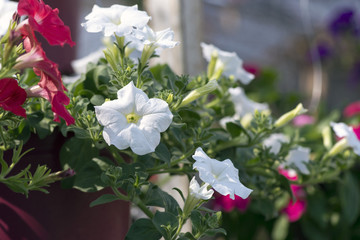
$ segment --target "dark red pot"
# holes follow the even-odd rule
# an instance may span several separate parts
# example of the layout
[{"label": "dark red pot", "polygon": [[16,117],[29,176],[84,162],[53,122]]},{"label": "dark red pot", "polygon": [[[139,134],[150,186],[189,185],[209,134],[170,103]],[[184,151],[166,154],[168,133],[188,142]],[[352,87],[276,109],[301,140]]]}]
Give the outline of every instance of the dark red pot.
[{"label": "dark red pot", "polygon": [[[74,189],[62,189],[59,183],[54,183],[47,190],[51,193],[47,194],[41,192],[31,191],[28,198],[21,194],[13,192],[4,185],[0,183],[0,240],[15,240],[19,239],[24,240],[76,240],[123,239],[128,231],[130,215],[128,202],[118,201],[90,208],[88,205],[102,194],[111,192],[107,190],[94,193],[84,193]],[[36,148],[29,153],[20,161],[19,165],[14,171],[15,173],[29,164],[33,166],[45,164],[54,171],[60,170],[59,161],[58,157],[60,148],[65,140],[59,133],[41,140],[35,135],[25,144],[24,149],[32,147]],[[10,155],[6,153],[4,159],[9,159]]]}]

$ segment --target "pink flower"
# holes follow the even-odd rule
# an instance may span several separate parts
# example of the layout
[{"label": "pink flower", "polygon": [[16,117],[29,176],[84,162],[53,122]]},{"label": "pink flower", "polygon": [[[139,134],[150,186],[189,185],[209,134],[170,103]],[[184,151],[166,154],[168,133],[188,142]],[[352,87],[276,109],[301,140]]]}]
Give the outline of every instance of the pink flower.
[{"label": "pink flower", "polygon": [[[294,222],[300,219],[303,214],[306,210],[307,203],[306,200],[306,194],[302,187],[298,185],[292,184],[290,186],[292,192],[296,199],[294,203],[292,199],[290,199],[290,200],[286,207],[281,210],[281,212],[286,214],[290,222]],[[292,169],[288,170],[282,169],[284,168],[279,168],[278,170],[280,174],[284,175],[285,177],[291,181],[296,181],[298,178],[297,173]]]},{"label": "pink flower", "polygon": [[26,117],[26,113],[25,109],[20,106],[25,102],[26,98],[26,94],[25,90],[18,86],[17,80],[10,78],[3,78],[5,79],[0,79],[0,107],[7,111],[9,111],[19,116]]},{"label": "pink flower", "polygon": [[[26,24],[21,27],[21,32],[24,37],[24,47],[27,53],[19,57],[24,61],[28,60],[28,62],[19,62],[18,64],[33,68],[36,75],[40,76],[40,82],[37,84],[42,88],[40,89],[35,87],[31,88],[27,91],[29,97],[42,97],[46,99],[51,103],[54,114],[54,121],[60,122],[59,116],[65,120],[67,125],[72,125],[75,121],[74,119],[67,110],[64,105],[68,105],[70,101],[68,97],[65,94],[66,89],[62,82],[61,75],[56,64],[47,58],[45,53],[42,48],[40,43],[38,42],[30,25]],[[22,57],[27,54],[31,55],[28,57]],[[31,58],[31,56],[36,56],[36,58]]]},{"label": "pink flower", "polygon": [[294,222],[300,219],[303,214],[306,210],[307,204],[305,197],[305,192],[302,188],[301,186],[295,185],[291,185],[291,188],[293,193],[296,198],[296,200],[294,203],[291,198],[288,204],[285,208],[280,211],[284,213],[288,216],[290,222]]},{"label": "pink flower", "polygon": [[353,131],[355,134],[358,140],[360,140],[360,125],[356,126],[354,126],[352,127]]},{"label": "pink flower", "polygon": [[300,127],[304,126],[305,125],[309,125],[314,123],[315,121],[314,117],[312,116],[303,114],[298,116],[293,119],[293,125]]},{"label": "pink flower", "polygon": [[256,76],[258,76],[261,72],[260,68],[258,66],[251,64],[244,63],[243,66],[243,67],[247,72],[251,73]]},{"label": "pink flower", "polygon": [[343,114],[346,118],[349,118],[355,115],[360,114],[360,101],[355,101],[357,102],[354,102],[350,104],[344,109]]},{"label": "pink flower", "polygon": [[250,198],[243,199],[240,197],[236,195],[234,200],[231,199],[229,195],[224,196],[219,194],[215,194],[214,207],[215,210],[222,210],[226,212],[230,212],[231,211],[235,208],[237,209],[241,212],[245,212],[248,207],[250,203]]},{"label": "pink flower", "polygon": [[64,25],[63,21],[59,18],[58,13],[59,13],[58,9],[53,9],[48,5],[47,5],[41,0],[20,0],[18,6],[18,14],[21,16],[28,15],[28,21],[30,25],[34,30],[39,32],[51,45],[60,45],[62,46],[67,43],[71,46],[75,45],[71,38],[71,35],[69,27]]},{"label": "pink flower", "polygon": [[280,174],[284,176],[289,180],[294,181],[298,180],[298,177],[296,171],[292,169],[285,169],[281,167],[279,167],[278,170]]}]

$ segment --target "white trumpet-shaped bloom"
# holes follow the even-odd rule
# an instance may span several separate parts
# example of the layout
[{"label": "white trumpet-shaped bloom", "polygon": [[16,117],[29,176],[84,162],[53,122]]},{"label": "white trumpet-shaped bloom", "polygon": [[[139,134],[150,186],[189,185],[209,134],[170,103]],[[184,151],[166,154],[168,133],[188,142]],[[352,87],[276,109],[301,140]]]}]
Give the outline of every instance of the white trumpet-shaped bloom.
[{"label": "white trumpet-shaped bloom", "polygon": [[114,34],[114,33],[118,36],[124,36],[133,32],[134,28],[141,28],[145,26],[151,18],[145,11],[139,11],[137,5],[131,6],[132,7],[115,4],[110,7],[106,8],[101,8],[95,4],[93,7],[92,12],[88,14],[85,18],[86,22],[81,24],[88,32],[99,32],[103,31],[105,36],[110,36]]},{"label": "white trumpet-shaped bloom", "polygon": [[225,196],[230,194],[230,198],[234,200],[236,195],[244,199],[248,197],[252,190],[246,187],[240,182],[238,173],[238,169],[235,168],[231,160],[227,159],[223,161],[219,161],[215,159],[208,157],[204,151],[199,146],[196,150],[194,155],[192,157],[197,161],[193,164],[193,168],[199,171],[199,176],[202,181],[209,184],[216,191]]},{"label": "white trumpet-shaped bloom", "polygon": [[234,104],[236,116],[240,118],[244,116],[249,113],[252,114],[256,111],[255,110],[261,111],[268,110],[269,108],[267,104],[263,103],[257,103],[250,99],[246,96],[244,90],[240,87],[236,87],[238,88],[229,88],[229,94],[230,92],[231,99]]},{"label": "white trumpet-shaped bloom", "polygon": [[281,148],[282,144],[283,143],[287,143],[289,142],[289,138],[285,135],[284,134],[274,133],[276,134],[272,134],[267,138],[263,141],[263,145],[268,148],[270,148],[270,152],[274,154],[278,154]]},{"label": "white trumpet-shaped bloom", "polygon": [[169,28],[159,31],[156,32],[147,25],[141,29],[137,29],[133,34],[126,37],[126,41],[131,43],[130,44],[130,45],[140,51],[143,51],[145,45],[153,49],[156,49],[156,52],[159,53],[160,49],[173,48],[178,45],[179,45],[179,42],[175,41],[174,40],[174,32]]},{"label": "white trumpet-shaped bloom", "polygon": [[238,56],[235,52],[227,52],[220,49],[211,44],[201,43],[202,50],[203,56],[206,60],[206,61],[210,62],[212,55],[216,55],[217,59],[214,71],[216,72],[222,68],[222,74],[228,77],[233,77],[240,80],[244,84],[248,84],[254,79],[254,75],[246,71],[243,67],[243,62]]},{"label": "white trumpet-shaped bloom", "polygon": [[108,145],[113,145],[119,149],[122,150],[130,147],[133,152],[139,155],[143,155],[149,153],[154,152],[160,141],[160,133],[165,131],[171,124],[173,116],[166,102],[160,99],[154,98],[149,99],[147,95],[140,89],[136,88],[132,82],[131,82],[117,92],[118,99],[106,102],[100,106],[95,106],[95,110],[96,116],[100,124],[104,126],[103,135],[104,139]]},{"label": "white trumpet-shaped bloom", "polygon": [[303,174],[308,174],[310,173],[306,165],[309,162],[310,158],[310,150],[311,149],[299,146],[298,147],[289,151],[289,153],[286,158],[285,166],[290,166],[288,167],[294,166]]},{"label": "white trumpet-shaped bloom", "polygon": [[336,123],[332,122],[331,125],[332,128],[337,136],[337,137],[342,138],[346,138],[346,143],[349,147],[353,148],[354,153],[360,156],[360,141],[355,132],[353,128],[349,126],[344,123]]},{"label": "white trumpet-shaped bloom", "polygon": [[207,190],[209,185],[210,184],[206,183],[200,187],[200,186],[194,176],[190,182],[189,188],[190,192],[190,195],[198,199],[200,199],[207,200],[211,198],[214,192],[212,189]]}]

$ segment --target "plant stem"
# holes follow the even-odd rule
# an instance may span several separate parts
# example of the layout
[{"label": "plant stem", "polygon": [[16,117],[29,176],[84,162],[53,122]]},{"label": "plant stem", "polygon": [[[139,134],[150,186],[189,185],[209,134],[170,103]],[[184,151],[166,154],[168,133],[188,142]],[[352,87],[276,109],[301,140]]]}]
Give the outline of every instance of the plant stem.
[{"label": "plant stem", "polygon": [[189,172],[189,169],[180,168],[178,169],[174,169],[160,170],[156,170],[150,171],[152,170],[146,171],[151,175],[157,174],[172,173],[180,173],[185,174]]},{"label": "plant stem", "polygon": [[137,197],[136,201],[133,202],[151,219],[154,217],[153,213],[149,210],[143,202],[138,198]]},{"label": "plant stem", "polygon": [[113,187],[111,187],[114,193],[120,200],[129,201],[130,201],[129,197],[121,193],[117,188],[112,186]]},{"label": "plant stem", "polygon": [[152,172],[157,170],[161,170],[162,169],[170,166],[171,167],[176,165],[193,154],[195,150],[195,148],[192,148],[191,150],[184,154],[179,158],[176,160],[171,162],[170,165],[168,163],[162,164],[158,166],[147,170],[148,172]]}]

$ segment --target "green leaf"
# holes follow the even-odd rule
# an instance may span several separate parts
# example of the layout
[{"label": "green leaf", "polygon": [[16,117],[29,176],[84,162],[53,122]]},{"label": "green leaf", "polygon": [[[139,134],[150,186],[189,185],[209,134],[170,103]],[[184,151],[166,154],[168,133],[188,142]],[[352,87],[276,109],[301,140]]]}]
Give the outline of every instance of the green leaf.
[{"label": "green leaf", "polygon": [[342,214],[344,218],[348,224],[353,224],[359,215],[360,206],[360,196],[359,187],[360,187],[357,181],[353,176],[351,173],[347,172],[344,177],[344,181],[340,183],[339,184],[339,190],[340,198],[342,209]]},{"label": "green leaf", "polygon": [[238,137],[243,131],[243,127],[240,125],[236,123],[232,122],[228,122],[227,124],[226,122],[226,129],[230,134],[232,137],[233,138]]},{"label": "green leaf", "polygon": [[0,175],[4,177],[4,175],[8,169],[8,165],[4,159],[3,158],[3,151],[0,151],[0,157],[1,171]]},{"label": "green leaf", "polygon": [[103,204],[111,202],[118,200],[120,199],[116,196],[112,194],[105,194],[101,196],[92,202],[90,203],[90,207],[92,207]]},{"label": "green leaf", "polygon": [[98,106],[102,105],[105,101],[105,98],[101,95],[95,94],[97,95],[93,95],[90,100],[90,101],[93,105]]},{"label": "green leaf", "polygon": [[171,154],[166,145],[162,143],[161,143],[156,147],[155,152],[155,153],[151,155],[154,155],[162,161],[166,163],[169,163],[171,158]]},{"label": "green leaf", "polygon": [[202,221],[202,216],[200,212],[196,210],[194,210],[193,212],[192,210],[190,217],[192,224],[193,231],[195,234],[199,232],[204,227]]},{"label": "green leaf", "polygon": [[125,240],[137,240],[141,239],[152,240],[157,240],[161,238],[162,236],[160,232],[158,232],[152,221],[149,219],[139,219],[133,223],[130,228],[125,238]]},{"label": "green leaf", "polygon": [[196,240],[196,239],[191,233],[187,232],[188,233],[183,234],[182,233],[178,239],[179,240]]},{"label": "green leaf", "polygon": [[157,211],[154,216],[152,220],[155,227],[156,227],[159,232],[161,232],[165,239],[169,239],[170,236],[171,238],[172,232],[176,231],[176,230],[178,226],[178,221],[176,215],[172,214],[168,212],[161,212]]},{"label": "green leaf", "polygon": [[145,205],[149,206],[153,206],[164,207],[166,211],[172,213],[176,215],[178,214],[177,210],[179,206],[177,202],[172,196],[165,192],[161,190],[158,186],[151,184],[150,184],[147,192],[145,196],[144,201]]},{"label": "green leaf", "polygon": [[227,233],[225,229],[221,228],[216,228],[218,229],[212,229],[206,230],[204,234],[209,236],[213,236],[220,233],[221,234],[226,235]]},{"label": "green leaf", "polygon": [[272,239],[277,240],[281,240],[285,239],[288,233],[289,223],[289,221],[286,215],[281,215],[276,221],[273,228],[272,233]]},{"label": "green leaf", "polygon": [[210,228],[217,228],[219,227],[222,216],[222,212],[220,211],[219,211],[214,214],[210,216],[211,217],[207,219],[207,223]]},{"label": "green leaf", "polygon": [[67,187],[73,187],[85,192],[89,192],[96,191],[100,190],[107,185],[101,180],[101,173],[114,163],[104,157],[99,157],[99,151],[92,143],[92,141],[82,139],[72,138],[66,142],[63,145],[60,152],[60,163],[64,169],[71,168],[76,172],[75,176],[65,180],[65,183],[67,183]]}]

